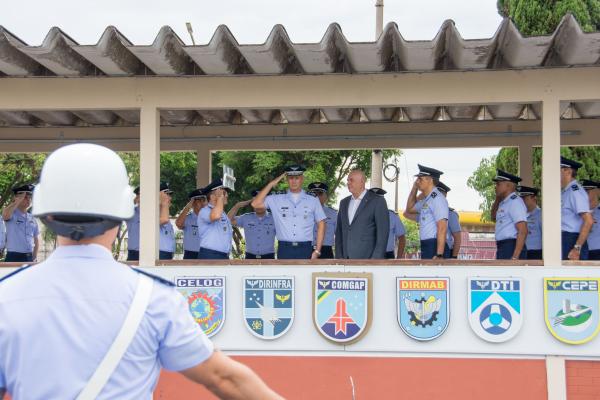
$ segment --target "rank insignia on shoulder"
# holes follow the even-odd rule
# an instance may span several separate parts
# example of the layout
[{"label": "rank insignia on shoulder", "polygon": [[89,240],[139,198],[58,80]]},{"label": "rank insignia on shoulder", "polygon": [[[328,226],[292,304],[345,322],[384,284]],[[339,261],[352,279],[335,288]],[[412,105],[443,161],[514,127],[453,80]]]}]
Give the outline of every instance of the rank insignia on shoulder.
[{"label": "rank insignia on shoulder", "polygon": [[579,190],[579,189],[578,185],[574,184],[571,186],[572,191],[573,189],[574,191]]},{"label": "rank insignia on shoulder", "polygon": [[172,286],[172,287],[176,286],[174,283],[164,278],[154,274],[150,273],[138,268],[131,268],[137,272],[147,276],[168,286]]},{"label": "rank insignia on shoulder", "polygon": [[513,198],[513,200],[517,198],[519,196],[515,194],[514,193],[511,197],[512,200]]},{"label": "rank insignia on shoulder", "polygon": [[437,197],[437,193],[436,192],[432,192],[431,195],[432,199],[433,198]]}]

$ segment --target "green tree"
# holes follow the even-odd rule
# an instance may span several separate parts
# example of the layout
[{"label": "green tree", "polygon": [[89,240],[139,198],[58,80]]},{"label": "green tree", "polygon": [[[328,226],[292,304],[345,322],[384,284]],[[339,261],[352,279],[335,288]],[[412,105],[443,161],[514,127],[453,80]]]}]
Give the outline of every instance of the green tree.
[{"label": "green tree", "polygon": [[0,209],[4,208],[4,205],[12,199],[12,188],[20,184],[37,183],[43,163],[46,157],[46,153],[8,153],[4,154],[0,154]]},{"label": "green tree", "polygon": [[557,27],[564,15],[571,13],[577,20],[584,32],[591,32],[600,30],[600,0],[498,0],[497,5],[499,14],[505,17],[510,17],[515,23],[523,35],[544,35],[551,34]]},{"label": "green tree", "polygon": [[[482,159],[479,166],[469,178],[467,182],[468,186],[474,189],[482,196],[484,200],[479,207],[483,212],[482,220],[486,221],[490,221],[490,214],[491,206],[495,198],[495,193],[492,179],[496,174],[496,168],[501,169],[514,174],[518,174],[518,148],[502,148],[497,155]],[[578,172],[578,177],[583,178],[600,179],[600,147],[584,146],[582,147],[565,147],[561,148],[561,155],[571,159],[577,160],[584,165]],[[534,148],[533,155],[533,184],[537,187],[541,187],[541,172],[542,153],[541,148]]]}]

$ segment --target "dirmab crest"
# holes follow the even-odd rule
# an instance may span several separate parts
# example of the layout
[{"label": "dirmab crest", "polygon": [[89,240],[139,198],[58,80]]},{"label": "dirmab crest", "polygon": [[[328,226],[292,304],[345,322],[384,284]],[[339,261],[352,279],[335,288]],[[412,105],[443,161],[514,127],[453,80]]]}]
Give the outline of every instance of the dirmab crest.
[{"label": "dirmab crest", "polygon": [[449,318],[449,278],[417,278],[397,277],[397,301],[398,321],[401,328],[409,337],[422,341],[432,340],[442,335],[448,326]]},{"label": "dirmab crest", "polygon": [[252,334],[259,338],[270,340],[279,338],[283,335],[291,328],[294,317],[294,277],[247,277],[243,279],[244,291],[244,317],[246,326]]},{"label": "dirmab crest", "polygon": [[600,330],[599,316],[600,306],[600,295],[599,288],[600,278],[560,278],[544,278],[544,310],[546,325],[553,336],[559,340],[569,344],[583,344],[593,339]]},{"label": "dirmab crest", "polygon": [[313,273],[313,319],[318,332],[327,339],[333,342],[341,344],[349,344],[357,341],[368,331],[371,322],[372,286],[372,274],[368,273]]},{"label": "dirmab crest", "polygon": [[187,299],[190,311],[193,317],[208,337],[213,336],[220,331],[225,321],[225,277],[175,277],[175,284],[180,293]]},{"label": "dirmab crest", "polygon": [[498,343],[508,341],[518,333],[522,325],[522,298],[521,294],[522,282],[521,278],[469,278],[468,285],[469,322],[474,332],[481,338],[489,342]]}]

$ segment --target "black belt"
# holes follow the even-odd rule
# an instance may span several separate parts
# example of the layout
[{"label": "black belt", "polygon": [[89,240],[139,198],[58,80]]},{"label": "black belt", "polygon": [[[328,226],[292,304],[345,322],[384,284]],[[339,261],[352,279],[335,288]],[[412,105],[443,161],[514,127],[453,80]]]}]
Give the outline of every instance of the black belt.
[{"label": "black belt", "polygon": [[307,244],[312,245],[312,242],[310,241],[300,241],[298,242],[282,241],[277,242],[281,245],[281,244],[290,246],[295,247],[302,246]]}]

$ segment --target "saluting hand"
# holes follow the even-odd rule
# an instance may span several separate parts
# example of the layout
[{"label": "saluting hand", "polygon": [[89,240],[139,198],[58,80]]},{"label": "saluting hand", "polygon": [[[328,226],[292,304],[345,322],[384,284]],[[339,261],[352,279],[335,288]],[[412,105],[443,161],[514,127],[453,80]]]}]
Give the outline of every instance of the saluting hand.
[{"label": "saluting hand", "polygon": [[18,193],[20,194],[16,194],[13,200],[14,204],[19,205],[22,203],[25,198],[25,193]]},{"label": "saluting hand", "polygon": [[272,185],[273,186],[277,185],[286,175],[286,173],[285,172],[273,180],[271,181]]}]

